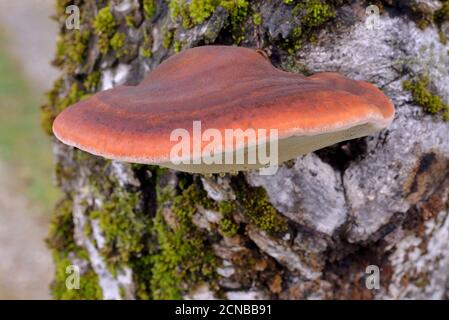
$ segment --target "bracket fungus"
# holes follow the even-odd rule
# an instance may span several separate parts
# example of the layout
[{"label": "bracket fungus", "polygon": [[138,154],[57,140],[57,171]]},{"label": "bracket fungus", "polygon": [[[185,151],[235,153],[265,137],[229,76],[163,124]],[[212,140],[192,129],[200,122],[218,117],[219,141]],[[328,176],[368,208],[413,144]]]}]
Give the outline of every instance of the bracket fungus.
[{"label": "bracket fungus", "polygon": [[184,51],[169,58],[148,74],[138,86],[121,86],[101,92],[64,110],[56,119],[53,125],[54,135],[64,143],[102,157],[130,162],[159,165],[187,172],[206,173],[219,173],[253,169],[276,164],[339,142],[372,134],[388,126],[394,117],[394,106],[380,90],[367,82],[351,80],[336,73],[319,73],[308,77],[275,68],[265,56],[256,50],[227,46],[204,46]]}]

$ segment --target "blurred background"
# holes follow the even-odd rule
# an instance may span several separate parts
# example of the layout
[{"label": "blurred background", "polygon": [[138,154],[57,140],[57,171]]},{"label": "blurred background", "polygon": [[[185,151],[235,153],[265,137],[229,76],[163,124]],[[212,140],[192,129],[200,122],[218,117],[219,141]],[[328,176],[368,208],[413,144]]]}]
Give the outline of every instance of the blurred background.
[{"label": "blurred background", "polygon": [[54,55],[57,26],[50,18],[55,6],[55,0],[22,0],[18,1],[0,0],[0,299],[50,299],[49,285],[53,276],[53,267],[50,253],[44,242],[53,205],[58,197],[58,192],[52,182],[53,171],[50,138],[44,134],[40,126],[40,106],[45,100],[45,92],[49,90],[59,73],[49,64]]}]

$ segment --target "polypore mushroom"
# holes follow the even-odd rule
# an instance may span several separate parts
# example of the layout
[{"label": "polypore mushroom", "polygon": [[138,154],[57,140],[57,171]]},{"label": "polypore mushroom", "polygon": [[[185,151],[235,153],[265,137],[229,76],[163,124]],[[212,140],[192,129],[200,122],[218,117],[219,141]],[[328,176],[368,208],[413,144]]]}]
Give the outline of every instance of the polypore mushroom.
[{"label": "polypore mushroom", "polygon": [[[101,92],[68,108],[57,117],[53,125],[53,131],[56,137],[64,143],[102,157],[135,163],[154,164],[189,172],[214,173],[244,170],[266,166],[267,161],[264,147],[268,141],[271,155],[277,150],[279,163],[342,141],[369,135],[388,126],[394,117],[394,107],[387,97],[376,87],[364,81],[354,81],[335,73],[319,73],[309,77],[280,70],[274,67],[267,58],[256,50],[226,46],[205,46],[187,50],[168,59],[155,69],[137,86],[121,86]],[[243,164],[236,156],[244,154],[245,158]],[[256,162],[250,157],[256,153]]]}]

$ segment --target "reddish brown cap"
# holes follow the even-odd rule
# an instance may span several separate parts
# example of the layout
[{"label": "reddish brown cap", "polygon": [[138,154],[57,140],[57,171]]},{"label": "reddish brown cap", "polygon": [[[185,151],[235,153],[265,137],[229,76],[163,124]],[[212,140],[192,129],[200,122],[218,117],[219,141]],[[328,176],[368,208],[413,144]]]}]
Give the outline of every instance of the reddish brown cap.
[{"label": "reddish brown cap", "polygon": [[[366,82],[350,80],[336,73],[320,73],[309,77],[280,70],[272,66],[268,59],[255,50],[228,46],[205,46],[187,50],[168,59],[153,71],[137,86],[120,86],[97,94],[68,108],[59,115],[53,125],[53,133],[64,143],[103,157],[132,162],[168,165],[171,150],[177,141],[169,141],[173,129],[184,128],[192,134],[192,121],[201,121],[202,129],[216,128],[224,135],[224,129],[277,129],[281,148],[279,154],[281,161],[341,141],[370,134],[389,125],[394,116],[394,107],[387,97],[376,87]],[[292,137],[301,138],[283,149],[281,141]]]}]

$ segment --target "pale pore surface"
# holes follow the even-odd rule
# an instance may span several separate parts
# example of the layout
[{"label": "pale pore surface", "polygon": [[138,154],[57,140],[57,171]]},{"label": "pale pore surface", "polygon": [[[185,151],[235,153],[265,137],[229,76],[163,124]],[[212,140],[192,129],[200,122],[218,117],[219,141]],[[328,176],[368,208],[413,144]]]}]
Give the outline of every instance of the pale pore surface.
[{"label": "pale pore surface", "polygon": [[[367,123],[339,131],[310,136],[292,136],[278,141],[278,153],[279,157],[278,164],[280,165],[284,162],[295,158],[301,155],[306,154],[333,144],[347,140],[363,137],[377,132],[379,128],[371,123]],[[171,162],[165,162],[158,165],[186,172],[207,174],[243,171],[258,169],[266,166],[260,163],[252,164],[245,163],[243,164],[224,164],[224,160],[222,164],[174,164]],[[256,152],[256,159],[259,159],[254,147],[245,148],[245,161],[247,161],[249,152]]]}]

